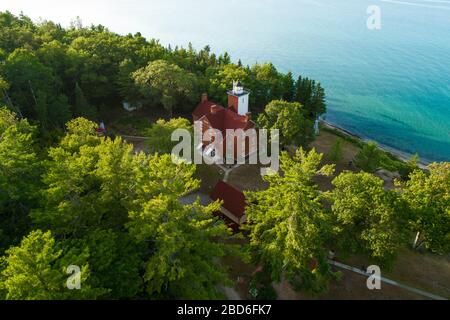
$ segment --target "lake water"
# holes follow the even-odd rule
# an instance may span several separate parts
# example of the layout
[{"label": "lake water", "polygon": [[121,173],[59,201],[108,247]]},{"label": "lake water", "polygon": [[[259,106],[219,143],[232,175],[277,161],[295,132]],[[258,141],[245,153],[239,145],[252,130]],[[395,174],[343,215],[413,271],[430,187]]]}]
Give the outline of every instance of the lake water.
[{"label": "lake water", "polygon": [[[124,33],[140,31],[144,36],[160,38],[163,44],[186,45],[191,41],[197,49],[209,44],[215,52],[228,51],[236,61],[239,57],[246,64],[257,62],[272,61],[280,71],[292,71],[319,80],[326,89],[328,101],[328,112],[326,120],[361,136],[408,153],[419,153],[424,160],[450,160],[450,0],[276,0],[235,0],[87,1],[83,0],[70,4],[59,1],[32,1],[18,0],[8,4],[0,4],[0,10],[8,9],[16,13],[21,10],[35,19],[40,16],[66,24],[78,14],[85,22],[102,23],[114,31]],[[369,5],[377,5],[381,10],[381,30],[368,30],[366,23],[368,18],[367,9]]]}]

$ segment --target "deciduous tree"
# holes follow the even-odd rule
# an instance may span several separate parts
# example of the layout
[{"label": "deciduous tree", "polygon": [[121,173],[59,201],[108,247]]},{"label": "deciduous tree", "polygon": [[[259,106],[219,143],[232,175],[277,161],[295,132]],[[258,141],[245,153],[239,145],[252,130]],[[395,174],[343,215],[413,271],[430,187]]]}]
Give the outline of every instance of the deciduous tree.
[{"label": "deciduous tree", "polygon": [[258,116],[257,122],[260,127],[268,129],[276,129],[280,130],[280,142],[282,146],[294,145],[306,147],[312,140],[314,136],[313,123],[312,121],[306,118],[304,108],[298,103],[292,103],[280,100],[275,100],[266,105],[264,112]]},{"label": "deciduous tree", "polygon": [[411,224],[412,230],[417,233],[416,240],[414,246],[418,247],[422,245],[435,252],[442,254],[450,252],[450,163],[434,163],[429,166],[429,173],[418,169],[411,174],[408,181],[402,185],[403,189],[401,193],[402,198],[407,202],[414,215]]},{"label": "deciduous tree", "polygon": [[384,181],[368,173],[361,173],[343,172],[331,182],[335,188],[331,191],[332,205],[332,212],[336,222],[334,229],[336,233],[336,242],[344,253],[364,253],[386,265],[391,266],[399,247],[405,243],[405,225],[408,217],[406,209],[393,191],[385,191],[384,186]]},{"label": "deciduous tree", "polygon": [[139,87],[142,95],[150,99],[154,99],[159,103],[172,115],[174,108],[181,107],[186,104],[189,105],[193,102],[193,94],[195,82],[193,75],[185,71],[176,65],[167,62],[163,60],[159,60],[152,62],[144,68],[140,69],[133,73],[133,77],[136,83]]},{"label": "deciduous tree", "polygon": [[281,173],[264,177],[269,184],[268,190],[246,193],[249,205],[246,211],[250,232],[250,244],[257,256],[257,260],[270,270],[273,280],[278,281],[284,276],[298,289],[318,293],[326,290],[328,281],[333,275],[327,261],[328,251],[326,245],[331,229],[329,219],[321,201],[321,195],[316,185],[311,181],[315,175],[331,175],[333,171],[333,166],[327,165],[320,167],[322,156],[313,150],[308,153],[300,148],[292,159],[285,152],[281,157]]},{"label": "deciduous tree", "polygon": [[[86,261],[89,254],[87,251],[73,252],[69,249],[65,249],[58,243],[54,239],[50,231],[44,233],[39,230],[32,232],[24,238],[19,246],[8,249],[5,256],[1,260],[4,267],[0,275],[0,289],[6,293],[6,299],[11,300],[50,300],[73,299],[93,299],[105,292],[105,290],[98,288],[92,288],[87,282],[89,275],[89,267]],[[66,272],[69,265],[76,265],[80,267],[80,290],[70,290],[67,286],[67,280],[70,275]]]}]

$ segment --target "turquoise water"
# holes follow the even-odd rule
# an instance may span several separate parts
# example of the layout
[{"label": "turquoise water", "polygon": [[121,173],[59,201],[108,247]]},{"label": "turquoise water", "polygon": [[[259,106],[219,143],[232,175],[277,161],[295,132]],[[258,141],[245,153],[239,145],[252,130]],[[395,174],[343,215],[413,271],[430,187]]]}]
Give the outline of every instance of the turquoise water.
[{"label": "turquoise water", "polygon": [[[83,1],[79,2],[83,9],[65,8],[56,1],[39,15],[62,22],[70,13],[72,18],[78,14],[87,22],[93,21],[110,26],[113,31],[124,33],[140,31],[144,36],[160,38],[162,43],[184,45],[191,41],[197,49],[209,43],[215,52],[227,51],[236,59],[241,58],[244,63],[271,61],[282,71],[292,71],[319,80],[326,89],[328,101],[327,120],[359,135],[396,149],[410,153],[419,153],[424,160],[450,160],[450,0],[409,0],[395,1],[369,0],[220,0],[102,1]],[[368,15],[366,11],[369,5],[378,5],[381,10],[381,30],[369,30],[366,25]],[[16,6],[33,17],[38,11],[29,12],[26,1],[18,0]]]}]

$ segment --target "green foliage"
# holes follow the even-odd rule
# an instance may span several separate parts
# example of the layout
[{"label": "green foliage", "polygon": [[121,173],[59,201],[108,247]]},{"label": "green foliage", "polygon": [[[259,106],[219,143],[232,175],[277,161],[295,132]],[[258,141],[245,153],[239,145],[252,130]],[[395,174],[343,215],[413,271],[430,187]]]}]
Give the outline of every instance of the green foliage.
[{"label": "green foliage", "polygon": [[305,147],[312,141],[314,136],[313,123],[312,121],[306,118],[304,108],[298,103],[292,103],[280,100],[274,100],[265,107],[264,113],[261,113],[258,117],[257,122],[260,127],[268,129],[278,129],[280,133],[280,144],[283,146],[292,145],[292,144]]},{"label": "green foliage", "polygon": [[304,78],[299,76],[295,86],[295,101],[296,101],[303,105],[306,111],[309,118],[314,120],[326,112],[325,93],[320,83],[316,83],[316,81],[308,78]]},{"label": "green foliage", "polygon": [[24,116],[39,120],[42,127],[46,129],[61,126],[71,117],[67,97],[59,93],[60,84],[54,76],[51,68],[46,66],[41,63],[34,52],[24,49],[17,49],[9,55],[4,63],[0,67],[0,72],[4,74],[6,80],[10,83],[9,96],[14,105],[19,108]]},{"label": "green foliage", "polygon": [[284,77],[280,74],[272,63],[266,63],[264,64],[257,64],[253,65],[251,69],[252,77],[252,93],[251,98],[254,99],[256,106],[262,106],[266,105],[273,100],[277,100],[281,99],[284,93],[283,84],[284,86]]},{"label": "green foliage", "polygon": [[244,67],[241,62],[233,63],[228,53],[216,56],[208,45],[197,52],[190,43],[187,47],[164,48],[157,40],[144,38],[140,33],[124,35],[115,34],[102,25],[83,27],[80,20],[67,29],[48,20],[35,24],[26,16],[15,16],[8,12],[0,14],[0,75],[11,85],[6,91],[15,110],[32,121],[38,121],[43,136],[49,131],[62,129],[64,123],[73,115],[86,117],[91,119],[109,114],[112,108],[117,108],[123,100],[133,104],[164,108],[170,112],[190,112],[201,94],[207,91],[213,100],[227,106],[227,92],[234,81],[240,80],[251,93],[249,102],[256,113],[272,100],[283,99],[290,102],[297,101],[305,106],[305,116],[312,120],[325,111],[324,94],[322,88],[312,80],[300,77],[296,82],[292,73],[282,74],[270,63],[262,63]]},{"label": "green foliage", "polygon": [[78,82],[75,86],[75,100],[74,111],[74,115],[78,117],[83,117],[91,119],[95,119],[96,115],[95,109],[91,106],[89,104],[82,90],[78,84]]},{"label": "green foliage", "polygon": [[[85,252],[91,275],[88,283],[93,287],[105,289],[100,298],[132,298],[142,294],[143,290],[152,298],[220,298],[215,285],[229,283],[225,269],[215,262],[226,253],[235,251],[234,246],[225,244],[231,233],[222,222],[211,214],[219,208],[217,203],[204,208],[198,203],[187,206],[178,201],[180,197],[198,188],[200,181],[193,179],[197,167],[183,163],[174,164],[170,155],[157,155],[133,154],[131,145],[125,144],[121,140],[97,137],[93,130],[94,123],[80,117],[68,123],[67,133],[58,146],[50,149],[43,181],[45,185],[41,194],[41,206],[30,213],[35,225],[51,229],[56,236],[66,239],[64,246],[74,252]],[[144,267],[144,281],[140,278]]]},{"label": "green foliage", "polygon": [[379,168],[382,154],[381,150],[378,148],[377,144],[373,142],[368,142],[370,143],[365,144],[355,157],[355,165],[364,171],[371,173],[375,172],[375,170]]},{"label": "green foliage", "polygon": [[150,129],[146,130],[144,133],[149,139],[147,143],[150,149],[150,153],[166,153],[170,154],[173,148],[179,141],[172,142],[171,137],[172,133],[177,129],[184,129],[192,131],[192,126],[189,120],[182,118],[174,118],[168,121],[161,119],[152,125]]},{"label": "green foliage", "polygon": [[242,67],[232,64],[224,64],[223,66],[209,70],[212,74],[210,76],[210,82],[208,92],[210,94],[211,98],[225,106],[229,105],[228,104],[227,99],[227,91],[230,89],[233,82],[239,80],[245,84],[249,83],[249,72]]},{"label": "green foliage", "polygon": [[136,193],[139,200],[134,202],[134,209],[129,211],[130,221],[127,225],[131,236],[141,243],[147,244],[149,251],[154,253],[145,261],[145,273],[146,291],[153,297],[177,298],[192,299],[217,298],[221,296],[216,292],[215,285],[228,283],[224,268],[216,263],[217,259],[234,248],[230,245],[226,245],[221,241],[230,238],[230,231],[211,214],[219,208],[217,203],[204,207],[197,203],[190,205],[182,205],[178,198],[198,188],[200,182],[193,179],[196,166],[183,163],[177,165],[173,164],[170,155],[150,156],[146,165],[140,168],[136,176],[137,188]]},{"label": "green foliage", "polygon": [[398,172],[403,180],[407,180],[409,176],[414,170],[419,169],[417,164],[419,159],[418,155],[414,155],[406,162],[400,160],[394,156],[389,153],[382,150],[378,148],[377,144],[373,142],[362,143],[361,149],[355,158],[355,165],[361,169],[366,172],[373,173],[379,168],[383,168],[389,171],[394,172]]},{"label": "green foliage", "polygon": [[[298,289],[317,293],[322,292],[326,289],[328,281],[333,275],[327,262],[327,250],[325,246],[331,227],[326,213],[321,203],[319,190],[312,182],[313,177],[317,175],[331,175],[333,171],[333,166],[327,165],[319,168],[322,156],[313,150],[308,153],[299,148],[294,158],[290,158],[285,152],[281,157],[281,167],[283,174],[274,174],[263,178],[270,184],[267,190],[246,193],[249,205],[246,211],[250,232],[250,245],[257,254],[257,260],[270,270],[271,276],[274,281],[280,281],[282,274]],[[317,261],[317,266],[313,268],[310,267],[312,261]]]},{"label": "green foliage", "polygon": [[[55,241],[50,233],[34,232],[22,240],[21,246],[12,247],[3,260],[4,284],[1,290],[11,299],[100,298],[133,298],[145,292],[154,298],[215,298],[220,296],[214,286],[228,283],[224,269],[216,264],[216,260],[235,247],[224,244],[229,237],[229,231],[210,213],[217,209],[217,204],[206,207],[198,205],[184,206],[179,203],[179,197],[199,187],[199,182],[193,178],[195,167],[184,164],[173,164],[169,155],[158,156],[134,155],[131,146],[118,139],[99,138],[95,133],[96,123],[79,117],[67,123],[66,132],[58,144],[47,150],[35,150],[33,138],[37,130],[25,120],[18,120],[10,111],[0,110],[0,126],[0,225],[1,251],[11,245],[15,245],[33,228],[49,229],[60,241]],[[226,92],[237,79],[253,92],[251,103],[259,108],[274,99],[292,100],[294,96],[293,74],[283,75],[270,63],[258,64],[251,68],[232,63],[228,52],[216,57],[208,46],[197,52],[190,44],[188,48],[164,48],[155,40],[146,40],[140,34],[121,36],[102,26],[83,27],[80,21],[66,29],[49,21],[34,23],[26,16],[7,13],[0,13],[0,92],[9,108],[38,125],[41,143],[63,131],[63,126],[73,115],[94,119],[99,115],[106,114],[123,99],[132,103],[146,102],[151,106],[162,106],[169,111],[191,111],[201,91],[209,91],[211,97],[226,105]],[[148,130],[154,152],[170,152],[172,145],[169,133],[176,128],[192,129],[186,119],[173,119],[166,122],[160,121]],[[65,276],[62,266],[73,261],[79,263],[86,271],[83,285],[87,292],[65,292],[60,285]],[[44,282],[33,274],[29,277],[21,270],[22,266],[30,268],[35,266],[45,274]],[[48,154],[44,162],[38,155]],[[46,281],[50,287],[42,289]],[[139,277],[144,270],[144,281]]]},{"label": "green foliage", "polygon": [[100,298],[119,299],[130,299],[136,297],[142,290],[142,280],[140,274],[143,247],[135,244],[127,234],[110,230],[97,229],[92,231],[84,237],[80,239],[73,239],[66,241],[65,245],[81,252],[86,251],[90,253],[88,258],[90,273],[89,284],[94,287],[99,287],[107,289]]},{"label": "green foliage", "polygon": [[17,243],[28,229],[28,210],[36,203],[36,194],[39,188],[39,177],[41,173],[41,167],[34,148],[34,136],[37,129],[30,125],[27,120],[20,120],[15,117],[17,116],[5,108],[0,108],[0,253],[11,244]]},{"label": "green foliage", "polygon": [[292,101],[294,100],[295,92],[295,83],[292,72],[289,71],[284,77],[283,75],[283,93],[282,100],[288,101]]},{"label": "green foliage", "polygon": [[78,150],[74,149],[71,139],[81,141],[83,138],[73,133],[64,138],[59,147],[50,149],[49,154],[48,169],[43,178],[46,187],[42,192],[42,204],[41,208],[34,210],[31,215],[36,225],[50,227],[57,235],[74,235],[81,236],[97,228],[111,228],[115,230],[120,229],[128,216],[124,206],[130,198],[131,187],[133,183],[132,176],[136,160],[132,156],[132,146],[124,144],[118,137],[115,141],[93,137],[85,137],[92,145],[86,143],[81,145]]},{"label": "green foliage", "polygon": [[344,172],[334,179],[332,183],[335,188],[331,193],[332,205],[332,211],[335,221],[334,232],[336,232],[336,241],[344,252],[351,253],[364,253],[386,265],[391,266],[399,247],[405,243],[405,226],[408,216],[404,206],[393,191],[384,191],[384,181],[368,173],[360,173]]},{"label": "green foliage", "polygon": [[147,99],[157,101],[172,115],[174,108],[187,104],[193,103],[194,99],[192,95],[195,84],[195,77],[191,74],[185,71],[176,65],[167,62],[163,60],[158,60],[153,62],[152,62],[147,66],[134,72],[132,76],[136,84],[139,88],[141,95]]},{"label": "green foliage", "polygon": [[128,225],[131,235],[141,242],[146,241],[154,252],[146,261],[144,278],[147,292],[153,297],[192,299],[213,299],[222,297],[216,290],[215,286],[219,284],[230,284],[224,268],[215,261],[225,255],[228,246],[214,239],[221,238],[229,238],[231,232],[226,230],[226,226],[212,216],[212,212],[218,209],[217,205],[203,207],[197,203],[191,206],[183,206],[174,195],[159,195],[145,203],[139,209],[130,213],[131,221]]},{"label": "green foliage", "polygon": [[253,292],[257,294],[253,297],[258,300],[277,300],[277,294],[272,285],[272,279],[270,273],[266,272],[264,270],[256,273],[250,282],[249,289],[251,296]]},{"label": "green foliage", "polygon": [[429,173],[419,170],[414,171],[410,176],[408,181],[402,185],[403,189],[401,193],[402,198],[406,201],[413,212],[414,216],[411,222],[411,227],[413,231],[418,232],[421,237],[420,242],[427,248],[437,253],[444,254],[450,252],[450,163],[436,163],[432,164],[428,167]]},{"label": "green foliage", "polygon": [[334,144],[332,146],[329,152],[326,157],[328,161],[333,162],[331,163],[336,163],[340,162],[343,156],[343,140],[340,138],[338,138]]},{"label": "green foliage", "polygon": [[[89,267],[86,261],[88,254],[87,252],[81,252],[74,254],[69,250],[65,250],[55,241],[50,231],[44,233],[39,230],[32,232],[22,240],[20,246],[9,248],[6,253],[6,256],[2,258],[4,267],[0,275],[0,289],[6,291],[6,299],[11,300],[50,300],[73,299],[92,299],[104,293],[106,290],[99,288],[92,288],[87,282],[89,278]],[[76,265],[80,267],[81,271],[81,290],[69,290],[66,285],[68,276],[65,269],[71,265]]]},{"label": "green foliage", "polygon": [[9,83],[7,83],[0,75],[0,98],[2,99],[4,98],[4,94],[9,88],[10,87]]}]

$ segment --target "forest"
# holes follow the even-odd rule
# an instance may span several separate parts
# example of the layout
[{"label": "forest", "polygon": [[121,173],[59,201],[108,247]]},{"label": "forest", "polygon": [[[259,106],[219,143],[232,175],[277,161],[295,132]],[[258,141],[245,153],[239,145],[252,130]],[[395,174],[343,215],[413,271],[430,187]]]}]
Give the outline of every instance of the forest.
[{"label": "forest", "polygon": [[[355,161],[361,172],[343,172],[335,176],[335,165],[324,163],[323,155],[311,148],[314,121],[326,112],[325,93],[320,83],[306,77],[280,72],[270,63],[245,66],[238,60],[235,64],[227,53],[216,56],[208,46],[197,52],[193,47],[164,47],[156,40],[148,40],[140,34],[118,35],[101,26],[84,27],[79,19],[66,29],[50,21],[34,22],[26,16],[2,12],[0,20],[0,299],[213,299],[224,298],[217,286],[234,286],[227,265],[221,262],[225,256],[234,256],[263,267],[265,275],[272,281],[287,279],[296,290],[319,294],[327,290],[329,282],[340,277],[327,262],[329,250],[367,255],[388,269],[393,266],[399,248],[413,244],[435,254],[448,254],[450,250],[450,163],[433,163],[425,171],[413,161],[401,165],[402,175],[394,190],[385,190],[382,180],[372,174],[376,167],[393,163],[371,144],[365,144]],[[201,205],[199,201],[188,205],[179,202],[180,197],[200,188],[194,164],[172,162],[167,137],[174,128],[191,126],[187,119],[204,91],[208,93],[211,100],[226,104],[226,91],[237,78],[251,91],[250,102],[260,127],[281,129],[284,152],[281,157],[281,173],[265,177],[268,189],[246,192],[248,224],[244,234],[234,233],[214,215],[221,203]],[[132,145],[117,137],[100,137],[95,130],[104,115],[122,106],[125,101],[149,110],[163,111],[169,120],[160,120],[148,129],[151,153],[134,153]],[[67,267],[80,266],[82,277],[80,290],[67,290]],[[323,193],[316,185],[316,176],[333,176],[333,189]],[[296,145],[296,152],[287,152],[290,145]]]}]

